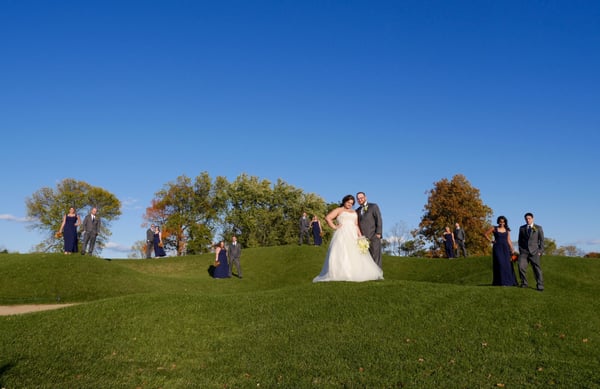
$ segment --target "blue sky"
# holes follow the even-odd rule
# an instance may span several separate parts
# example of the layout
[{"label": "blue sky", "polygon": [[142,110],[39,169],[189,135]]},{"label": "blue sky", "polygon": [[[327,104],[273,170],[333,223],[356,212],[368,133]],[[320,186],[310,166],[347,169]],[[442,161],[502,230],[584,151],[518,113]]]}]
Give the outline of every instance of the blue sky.
[{"label": "blue sky", "polygon": [[52,187],[69,177],[106,189],[123,201],[123,216],[112,224],[112,236],[104,257],[126,257],[133,243],[144,238],[143,213],[156,192],[182,174],[193,178],[203,171],[232,180],[244,173],[274,182],[279,179],[332,202],[361,190],[382,208],[386,236],[397,223],[408,230],[418,226],[429,191],[437,181],[462,173],[480,191],[482,201],[494,210],[494,217],[505,215],[513,229],[523,223],[523,214],[529,211],[559,245],[575,245],[585,252],[600,251],[599,201],[600,89],[600,2],[593,1],[163,1],[0,1],[0,128],[2,134],[0,210],[0,248],[26,253],[42,238],[27,228],[25,200],[42,187]]}]

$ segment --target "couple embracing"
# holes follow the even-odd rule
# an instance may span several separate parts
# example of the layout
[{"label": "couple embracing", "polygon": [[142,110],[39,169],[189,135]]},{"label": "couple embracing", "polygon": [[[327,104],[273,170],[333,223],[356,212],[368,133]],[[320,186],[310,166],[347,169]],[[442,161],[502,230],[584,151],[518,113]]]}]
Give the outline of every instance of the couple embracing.
[{"label": "couple embracing", "polygon": [[[340,206],[329,213],[325,219],[328,225],[335,230],[320,274],[314,278],[312,282],[333,281],[353,281],[358,282],[383,279],[381,256],[382,221],[379,207],[373,203],[368,203],[367,198],[364,192],[358,192],[356,197],[359,205],[358,209],[353,209],[355,198],[351,195],[345,195]],[[368,238],[368,251],[365,245],[360,243],[365,241],[362,237]]]}]

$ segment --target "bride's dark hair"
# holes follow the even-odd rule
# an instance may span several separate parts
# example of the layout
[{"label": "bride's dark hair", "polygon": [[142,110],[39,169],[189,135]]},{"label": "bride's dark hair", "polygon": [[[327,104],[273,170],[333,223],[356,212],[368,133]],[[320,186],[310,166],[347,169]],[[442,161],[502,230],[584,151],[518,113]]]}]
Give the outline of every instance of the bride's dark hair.
[{"label": "bride's dark hair", "polygon": [[342,207],[348,200],[352,200],[354,204],[355,203],[355,199],[353,195],[349,194],[345,196],[344,196],[342,200],[341,205]]}]

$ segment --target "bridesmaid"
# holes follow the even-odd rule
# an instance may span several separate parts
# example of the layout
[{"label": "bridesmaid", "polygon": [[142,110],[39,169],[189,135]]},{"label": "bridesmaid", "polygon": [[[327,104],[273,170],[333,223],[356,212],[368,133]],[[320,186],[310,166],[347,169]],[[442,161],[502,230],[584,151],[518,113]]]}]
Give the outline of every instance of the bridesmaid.
[{"label": "bridesmaid", "polygon": [[[215,265],[216,267],[214,271],[213,278],[229,278],[229,267],[227,255],[227,251],[225,247],[224,241],[220,241],[216,246],[215,251]],[[217,262],[219,263],[217,266]]]},{"label": "bridesmaid", "polygon": [[322,244],[322,237],[321,235],[322,231],[322,227],[320,221],[316,215],[314,215],[311,222],[311,229],[312,229],[314,245],[319,246]]},{"label": "bridesmaid", "polygon": [[81,223],[80,216],[76,212],[74,207],[70,207],[69,211],[63,218],[59,231],[63,235],[64,241],[64,254],[70,254],[74,253],[78,251],[78,247],[77,228]]},{"label": "bridesmaid", "polygon": [[492,285],[499,286],[517,286],[516,277],[511,259],[511,255],[514,251],[510,235],[510,230],[507,219],[503,216],[497,217],[497,226],[492,227],[486,231],[485,235],[488,240],[493,243],[492,256],[492,262],[493,278]]}]

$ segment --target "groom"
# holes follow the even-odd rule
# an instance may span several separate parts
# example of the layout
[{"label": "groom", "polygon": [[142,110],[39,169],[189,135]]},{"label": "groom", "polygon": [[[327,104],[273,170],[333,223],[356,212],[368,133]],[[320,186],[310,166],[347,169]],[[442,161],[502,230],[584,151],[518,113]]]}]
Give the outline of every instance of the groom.
[{"label": "groom", "polygon": [[380,210],[377,204],[367,202],[367,198],[364,192],[358,192],[356,196],[358,203],[360,206],[357,210],[359,225],[362,234],[369,239],[370,243],[369,251],[375,263],[382,269],[382,252],[381,248],[382,228],[382,219]]},{"label": "groom", "polygon": [[518,238],[519,252],[518,265],[522,288],[528,288],[528,282],[526,276],[528,264],[531,263],[536,281],[537,291],[544,291],[544,284],[543,275],[541,267],[541,257],[544,251],[544,234],[542,226],[534,223],[534,217],[532,213],[528,212],[524,216],[526,223],[520,227]]}]

